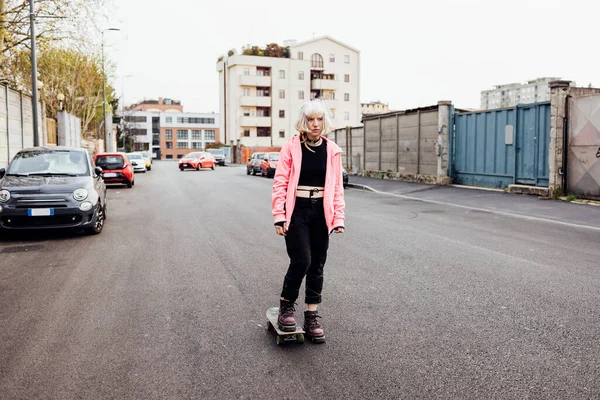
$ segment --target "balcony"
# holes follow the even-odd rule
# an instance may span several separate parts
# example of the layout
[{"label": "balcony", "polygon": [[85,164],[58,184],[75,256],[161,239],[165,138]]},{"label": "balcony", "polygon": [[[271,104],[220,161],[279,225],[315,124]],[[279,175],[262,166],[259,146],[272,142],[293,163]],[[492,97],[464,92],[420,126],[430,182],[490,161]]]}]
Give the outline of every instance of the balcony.
[{"label": "balcony", "polygon": [[315,79],[311,81],[311,89],[316,90],[337,90],[338,88],[338,82],[334,80],[326,79]]},{"label": "balcony", "polygon": [[267,96],[241,96],[240,99],[240,106],[261,107],[271,107],[271,97]]},{"label": "balcony", "polygon": [[240,86],[250,86],[254,87],[258,86],[271,87],[271,76],[245,75],[240,75]]},{"label": "balcony", "polygon": [[239,121],[241,127],[270,127],[271,125],[271,117],[258,117],[246,116],[242,116]]},{"label": "balcony", "polygon": [[336,109],[338,108],[339,100],[331,99],[323,99],[322,101],[325,106],[330,109]]}]

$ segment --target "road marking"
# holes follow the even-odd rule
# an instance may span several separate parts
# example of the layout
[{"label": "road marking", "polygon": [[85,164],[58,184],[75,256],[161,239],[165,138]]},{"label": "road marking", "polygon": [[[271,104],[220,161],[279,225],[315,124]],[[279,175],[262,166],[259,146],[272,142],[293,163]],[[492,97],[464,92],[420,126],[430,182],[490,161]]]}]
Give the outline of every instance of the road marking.
[{"label": "road marking", "polygon": [[355,187],[364,189],[379,194],[384,195],[417,201],[440,205],[450,206],[463,209],[479,211],[491,213],[498,215],[518,218],[528,220],[542,222],[547,222],[561,225],[576,228],[582,228],[600,232],[600,227],[596,227],[592,226],[566,222],[539,217],[529,216],[494,210],[483,208],[461,205],[452,203],[409,196],[385,192],[380,191],[366,185],[350,183],[350,185],[354,185]]}]

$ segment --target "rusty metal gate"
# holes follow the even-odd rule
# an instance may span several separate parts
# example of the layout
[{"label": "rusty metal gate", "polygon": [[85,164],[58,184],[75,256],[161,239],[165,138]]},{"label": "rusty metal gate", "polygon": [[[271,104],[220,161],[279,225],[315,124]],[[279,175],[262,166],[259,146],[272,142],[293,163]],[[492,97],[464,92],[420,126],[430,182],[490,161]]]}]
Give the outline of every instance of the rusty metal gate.
[{"label": "rusty metal gate", "polygon": [[570,98],[569,103],[569,130],[567,172],[567,187],[568,193],[583,198],[600,200],[600,95],[596,94]]}]

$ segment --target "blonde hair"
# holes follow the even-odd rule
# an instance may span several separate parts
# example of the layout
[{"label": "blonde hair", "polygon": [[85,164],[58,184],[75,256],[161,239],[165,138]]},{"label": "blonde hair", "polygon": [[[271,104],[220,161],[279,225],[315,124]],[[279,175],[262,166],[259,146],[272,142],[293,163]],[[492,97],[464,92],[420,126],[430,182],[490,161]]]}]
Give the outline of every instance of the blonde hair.
[{"label": "blonde hair", "polygon": [[320,99],[316,99],[304,103],[300,109],[297,121],[294,128],[300,133],[301,137],[305,137],[306,133],[311,131],[308,125],[308,119],[310,116],[323,117],[323,126],[321,134],[324,136],[335,129],[331,120],[333,119],[330,111]]}]

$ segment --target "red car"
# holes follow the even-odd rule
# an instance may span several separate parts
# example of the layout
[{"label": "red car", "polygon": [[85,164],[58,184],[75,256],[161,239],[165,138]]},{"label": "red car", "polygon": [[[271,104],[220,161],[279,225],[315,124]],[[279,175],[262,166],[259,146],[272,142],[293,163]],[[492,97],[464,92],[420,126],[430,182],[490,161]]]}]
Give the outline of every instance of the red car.
[{"label": "red car", "polygon": [[182,171],[186,169],[192,169],[199,170],[202,168],[210,168],[214,170],[217,163],[216,159],[211,153],[199,151],[190,153],[181,158],[178,164],[179,169]]},{"label": "red car", "polygon": [[274,177],[276,171],[277,163],[279,159],[279,152],[270,152],[265,154],[264,158],[261,164],[261,176]]},{"label": "red car", "polygon": [[96,166],[102,168],[102,176],[105,183],[118,183],[127,185],[129,189],[135,184],[133,167],[126,157],[123,153],[100,153],[96,155],[94,162]]}]

